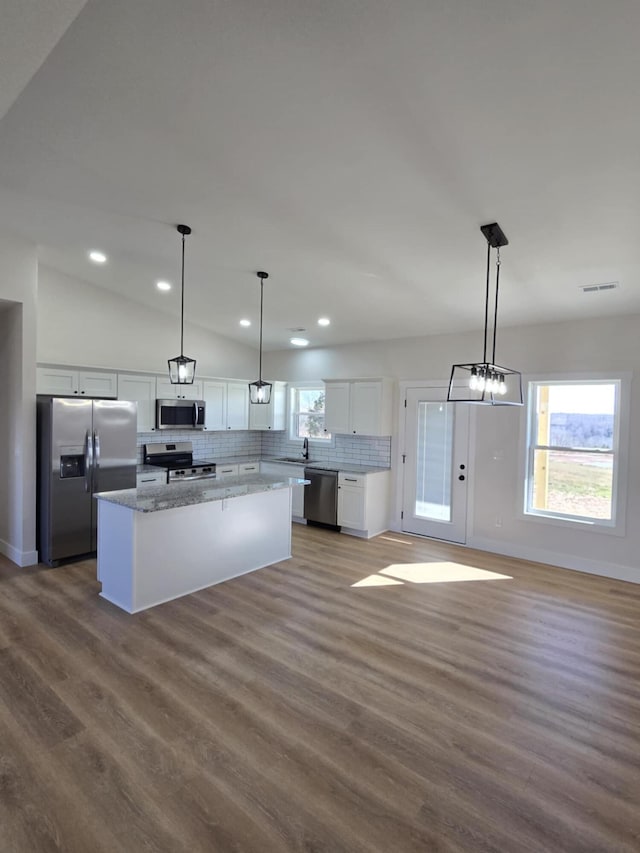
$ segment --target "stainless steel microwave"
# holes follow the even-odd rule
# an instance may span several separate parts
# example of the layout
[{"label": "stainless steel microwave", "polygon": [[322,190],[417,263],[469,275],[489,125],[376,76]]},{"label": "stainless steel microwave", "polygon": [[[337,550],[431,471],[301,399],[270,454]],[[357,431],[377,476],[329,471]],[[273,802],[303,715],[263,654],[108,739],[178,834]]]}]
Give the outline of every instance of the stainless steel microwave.
[{"label": "stainless steel microwave", "polygon": [[204,430],[205,426],[205,401],[199,400],[171,399],[156,399],[156,429],[161,430],[193,429]]}]

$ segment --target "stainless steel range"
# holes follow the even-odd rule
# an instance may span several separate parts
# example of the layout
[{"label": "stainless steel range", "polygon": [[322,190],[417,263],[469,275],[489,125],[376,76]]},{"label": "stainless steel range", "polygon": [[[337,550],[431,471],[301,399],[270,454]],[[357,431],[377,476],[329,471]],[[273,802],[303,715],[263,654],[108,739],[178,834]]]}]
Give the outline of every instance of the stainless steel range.
[{"label": "stainless steel range", "polygon": [[144,463],[167,468],[167,479],[169,483],[179,481],[196,480],[216,477],[216,462],[209,460],[194,460],[192,441],[144,445]]}]

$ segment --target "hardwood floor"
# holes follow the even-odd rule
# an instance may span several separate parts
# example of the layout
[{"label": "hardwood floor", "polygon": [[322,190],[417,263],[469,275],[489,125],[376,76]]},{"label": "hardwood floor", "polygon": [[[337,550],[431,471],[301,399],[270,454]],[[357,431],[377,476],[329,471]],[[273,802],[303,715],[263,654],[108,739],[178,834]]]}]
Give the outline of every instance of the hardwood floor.
[{"label": "hardwood floor", "polygon": [[[481,851],[493,852],[640,851],[640,587],[391,533],[368,542],[294,524],[294,559],[131,617],[98,598],[93,560],[56,569],[19,570],[0,557],[0,852],[5,853],[127,851],[377,853]],[[391,565],[424,564],[421,580],[438,562],[452,562],[507,575],[509,579],[351,586]]]}]

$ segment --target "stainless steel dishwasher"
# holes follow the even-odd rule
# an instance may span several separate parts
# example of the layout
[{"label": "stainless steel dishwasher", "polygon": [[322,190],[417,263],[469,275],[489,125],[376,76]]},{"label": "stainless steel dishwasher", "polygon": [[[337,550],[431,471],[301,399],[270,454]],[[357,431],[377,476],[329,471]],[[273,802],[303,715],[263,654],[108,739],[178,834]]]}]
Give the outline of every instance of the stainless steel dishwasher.
[{"label": "stainless steel dishwasher", "polygon": [[304,516],[308,523],[340,530],[337,521],[338,471],[315,468],[305,468],[304,477],[311,482],[304,489]]}]

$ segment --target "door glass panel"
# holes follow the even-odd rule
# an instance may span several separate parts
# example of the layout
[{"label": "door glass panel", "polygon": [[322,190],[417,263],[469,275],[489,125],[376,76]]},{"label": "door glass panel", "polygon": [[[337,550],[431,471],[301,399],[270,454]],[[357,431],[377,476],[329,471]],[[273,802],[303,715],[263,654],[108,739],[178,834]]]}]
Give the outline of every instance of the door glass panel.
[{"label": "door glass panel", "polygon": [[416,480],[415,513],[417,517],[442,521],[451,521],[451,481],[454,408],[446,403],[419,401],[418,406],[417,452],[417,473]]}]

